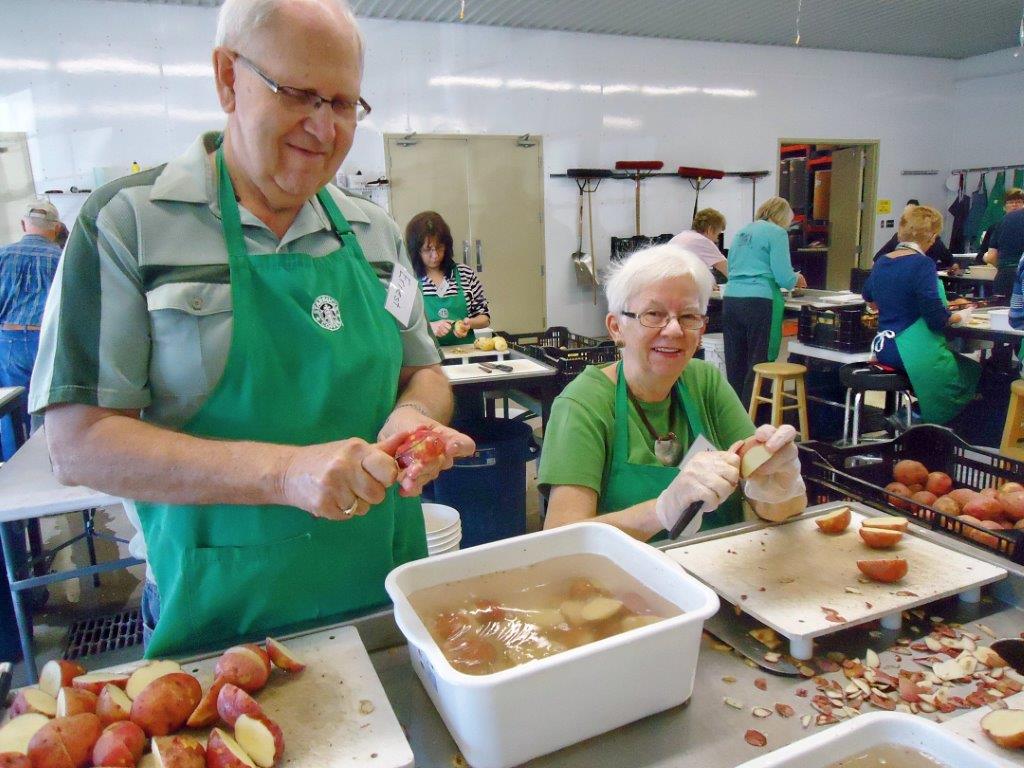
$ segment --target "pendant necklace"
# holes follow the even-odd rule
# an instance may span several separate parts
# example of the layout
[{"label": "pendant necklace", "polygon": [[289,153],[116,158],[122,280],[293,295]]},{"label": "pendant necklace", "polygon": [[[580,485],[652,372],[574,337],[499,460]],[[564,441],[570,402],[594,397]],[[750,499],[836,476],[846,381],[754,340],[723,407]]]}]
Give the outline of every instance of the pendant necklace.
[{"label": "pendant necklace", "polygon": [[[633,393],[629,388],[627,383],[627,390],[629,397],[646,428],[654,441],[654,453],[660,463],[665,466],[671,466],[678,462],[681,446],[676,434],[670,431],[665,436],[659,436]],[[668,422],[670,427],[674,420],[676,405],[673,388],[669,395],[670,402]]]}]

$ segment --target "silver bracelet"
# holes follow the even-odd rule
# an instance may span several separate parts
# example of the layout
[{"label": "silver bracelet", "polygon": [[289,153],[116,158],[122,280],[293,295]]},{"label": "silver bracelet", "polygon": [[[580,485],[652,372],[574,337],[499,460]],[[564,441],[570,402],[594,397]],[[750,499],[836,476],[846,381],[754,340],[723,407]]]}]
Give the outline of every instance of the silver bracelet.
[{"label": "silver bracelet", "polygon": [[392,412],[392,414],[401,408],[411,408],[427,418],[433,419],[434,418],[421,403],[411,401],[400,403],[395,406]]}]

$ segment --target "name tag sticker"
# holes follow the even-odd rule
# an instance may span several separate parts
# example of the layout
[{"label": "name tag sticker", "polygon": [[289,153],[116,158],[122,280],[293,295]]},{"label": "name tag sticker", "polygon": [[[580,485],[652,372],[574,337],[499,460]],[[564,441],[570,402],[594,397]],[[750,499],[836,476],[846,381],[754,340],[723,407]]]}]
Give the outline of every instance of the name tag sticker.
[{"label": "name tag sticker", "polygon": [[385,304],[386,309],[399,323],[404,328],[408,328],[416,296],[416,292],[419,290],[418,282],[413,273],[401,264],[396,263],[389,282],[388,292]]},{"label": "name tag sticker", "polygon": [[699,453],[715,451],[717,450],[714,445],[701,434],[693,442],[683,458],[677,466],[681,468],[692,458]]}]

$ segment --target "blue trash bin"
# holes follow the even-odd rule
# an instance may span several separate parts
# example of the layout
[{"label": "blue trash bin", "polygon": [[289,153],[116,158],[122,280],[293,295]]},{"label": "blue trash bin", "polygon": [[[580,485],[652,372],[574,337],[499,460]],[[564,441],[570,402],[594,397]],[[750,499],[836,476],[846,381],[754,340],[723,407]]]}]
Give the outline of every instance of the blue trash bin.
[{"label": "blue trash bin", "polygon": [[525,498],[526,480],[526,462],[534,458],[538,451],[531,429],[526,423],[507,419],[477,419],[455,423],[453,427],[473,438],[476,443],[475,455],[456,460],[452,468],[444,472],[425,489],[423,498],[454,507],[460,514],[462,529],[462,548],[523,534],[526,530]]}]

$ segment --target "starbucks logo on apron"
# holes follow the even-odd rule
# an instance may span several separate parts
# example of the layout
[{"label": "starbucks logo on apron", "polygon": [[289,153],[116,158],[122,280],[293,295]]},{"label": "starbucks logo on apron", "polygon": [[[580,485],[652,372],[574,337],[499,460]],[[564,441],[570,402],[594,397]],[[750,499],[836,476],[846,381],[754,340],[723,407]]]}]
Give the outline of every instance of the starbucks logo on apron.
[{"label": "starbucks logo on apron", "polygon": [[317,324],[329,331],[337,331],[343,327],[343,323],[340,315],[340,307],[338,302],[334,297],[327,295],[321,295],[314,300],[311,311],[312,317]]},{"label": "starbucks logo on apron", "polygon": [[447,319],[449,315],[449,310],[443,307],[438,310],[438,315],[440,319]]}]

